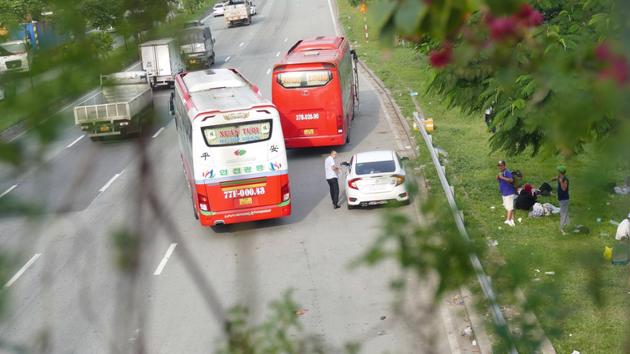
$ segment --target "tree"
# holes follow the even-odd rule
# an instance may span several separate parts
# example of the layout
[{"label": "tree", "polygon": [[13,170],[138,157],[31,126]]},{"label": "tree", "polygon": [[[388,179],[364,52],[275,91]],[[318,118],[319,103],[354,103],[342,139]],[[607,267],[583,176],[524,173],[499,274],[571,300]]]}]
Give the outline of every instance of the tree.
[{"label": "tree", "polygon": [[374,23],[378,26],[381,35],[388,43],[396,32],[414,41],[431,41],[434,45],[420,47],[432,49],[428,54],[431,65],[440,69],[430,88],[445,95],[451,104],[469,112],[479,112],[491,106],[495,113],[492,125],[497,130],[490,142],[491,148],[513,154],[529,151],[534,154],[545,148],[552,153],[558,152],[567,157],[582,152],[588,142],[608,147],[612,141],[623,141],[621,133],[627,130],[627,112],[622,97],[626,94],[630,70],[620,39],[625,30],[622,14],[627,7],[622,1],[608,0],[587,1],[577,0],[562,1],[558,0],[536,1],[533,5],[517,0],[503,1],[493,0],[477,3],[466,1],[436,1],[407,0],[399,2],[379,1],[372,6]]}]

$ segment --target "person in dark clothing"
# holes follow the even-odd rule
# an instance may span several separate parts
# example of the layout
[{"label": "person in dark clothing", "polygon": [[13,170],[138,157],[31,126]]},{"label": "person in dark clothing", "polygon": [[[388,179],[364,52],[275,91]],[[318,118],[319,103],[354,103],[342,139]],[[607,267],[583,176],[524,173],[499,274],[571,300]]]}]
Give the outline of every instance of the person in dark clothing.
[{"label": "person in dark clothing", "polygon": [[557,180],[557,197],[559,202],[560,208],[560,230],[563,235],[566,234],[565,228],[569,223],[569,180],[566,174],[566,167],[562,165],[557,167],[558,175],[551,180]]},{"label": "person in dark clothing", "polygon": [[516,209],[524,210],[528,211],[532,209],[533,205],[537,202],[537,198],[532,192],[532,186],[529,184],[525,184],[523,188],[515,200],[515,204],[514,205]]},{"label": "person in dark clothing", "polygon": [[338,174],[340,170],[335,161],[337,155],[336,151],[332,150],[329,156],[325,160],[325,177],[329,187],[331,198],[333,205],[334,209],[340,208],[338,203],[339,195]]}]

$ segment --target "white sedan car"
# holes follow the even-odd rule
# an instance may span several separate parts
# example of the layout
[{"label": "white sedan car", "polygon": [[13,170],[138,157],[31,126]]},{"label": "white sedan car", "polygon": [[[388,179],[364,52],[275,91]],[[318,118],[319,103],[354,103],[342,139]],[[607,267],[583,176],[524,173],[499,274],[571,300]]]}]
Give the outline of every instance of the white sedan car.
[{"label": "white sedan car", "polygon": [[409,203],[409,195],[406,184],[406,173],[401,161],[396,152],[389,150],[384,151],[374,151],[357,153],[352,158],[350,162],[345,164],[349,169],[346,181],[346,193],[348,210],[360,206],[367,206],[385,204],[391,202],[396,202],[405,204]]},{"label": "white sedan car", "polygon": [[213,15],[214,17],[223,16],[224,14],[224,8],[225,4],[223,3],[218,3],[213,6]]}]

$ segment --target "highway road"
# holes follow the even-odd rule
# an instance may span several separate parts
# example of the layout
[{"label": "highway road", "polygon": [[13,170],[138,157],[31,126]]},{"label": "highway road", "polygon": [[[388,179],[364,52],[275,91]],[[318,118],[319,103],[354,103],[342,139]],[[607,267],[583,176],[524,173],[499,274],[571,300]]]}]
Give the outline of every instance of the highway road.
[{"label": "highway road", "polygon": [[[203,228],[195,221],[180,161],[175,128],[167,107],[170,90],[155,91],[153,124],[143,132],[144,145],[132,140],[93,143],[73,126],[70,109],[64,113],[65,124],[59,140],[40,151],[44,163],[14,174],[5,166],[0,169],[0,196],[29,202],[41,213],[34,217],[7,217],[0,219],[0,246],[5,253],[19,254],[4,290],[10,293],[10,305],[0,324],[0,339],[26,345],[38,353],[212,353],[222,339],[221,326],[186,265],[196,264],[205,283],[212,287],[223,310],[238,304],[248,306],[252,320],[259,321],[268,313],[268,304],[293,288],[293,298],[301,305],[298,316],[306,332],[327,343],[327,352],[336,353],[348,340],[362,343],[361,353],[450,353],[442,319],[436,315],[417,322],[392,310],[394,298],[388,283],[401,273],[393,263],[371,268],[350,269],[349,265],[381,233],[382,209],[358,210],[332,209],[323,172],[323,161],[329,149],[292,150],[288,151],[293,213],[289,218],[213,228]],[[205,18],[216,38],[216,67],[236,67],[250,80],[260,86],[263,96],[270,98],[270,72],[274,63],[298,39],[320,35],[335,35],[336,31],[329,0],[258,0],[258,14],[251,25],[227,29],[222,18]],[[395,140],[391,121],[384,113],[374,87],[362,75],[360,113],[353,123],[351,143],[338,149],[340,161],[348,160],[354,152],[376,149],[399,149],[408,143]],[[138,273],[122,274],[112,232],[125,229],[144,233],[138,249]],[[138,204],[138,194],[152,189],[163,206],[164,215],[156,216],[146,204]],[[406,309],[421,307],[428,285],[421,285],[405,295]],[[145,147],[152,176],[146,179],[140,156]],[[415,217],[413,206],[402,208],[411,218]],[[175,231],[165,227],[172,220]],[[13,352],[0,347],[1,354]],[[122,248],[133,251],[132,244]],[[28,134],[20,138],[29,141]]]}]

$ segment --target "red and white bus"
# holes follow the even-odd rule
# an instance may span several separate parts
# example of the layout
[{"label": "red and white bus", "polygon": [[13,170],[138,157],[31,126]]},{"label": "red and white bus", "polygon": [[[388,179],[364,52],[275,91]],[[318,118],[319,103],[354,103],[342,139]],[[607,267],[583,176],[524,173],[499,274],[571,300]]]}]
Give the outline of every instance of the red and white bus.
[{"label": "red and white bus", "polygon": [[191,191],[195,214],[203,226],[243,222],[288,216],[291,212],[291,205],[286,153],[279,115],[273,104],[262,98],[258,89],[234,69],[211,69],[180,74],[176,76],[175,92],[171,96],[171,113],[175,115],[184,170]]},{"label": "red and white bus", "polygon": [[342,145],[350,141],[350,123],[353,119],[355,109],[358,104],[358,79],[356,63],[356,55],[344,37],[317,37],[312,39],[301,40],[291,47],[282,60],[274,66],[272,81],[272,101],[279,110],[284,133],[286,146],[290,148]]}]

